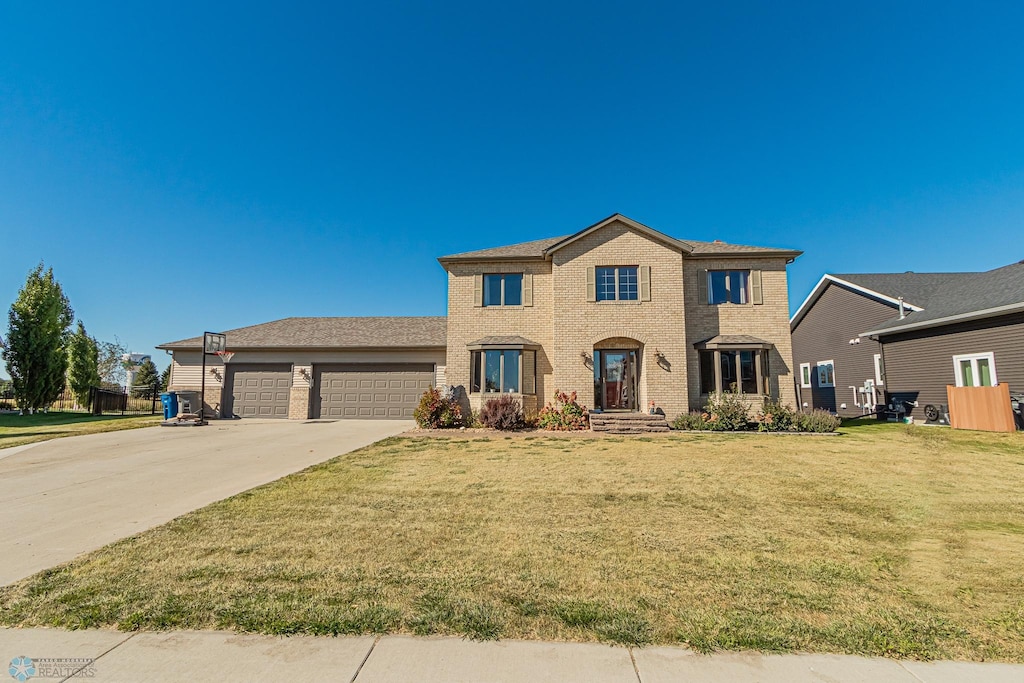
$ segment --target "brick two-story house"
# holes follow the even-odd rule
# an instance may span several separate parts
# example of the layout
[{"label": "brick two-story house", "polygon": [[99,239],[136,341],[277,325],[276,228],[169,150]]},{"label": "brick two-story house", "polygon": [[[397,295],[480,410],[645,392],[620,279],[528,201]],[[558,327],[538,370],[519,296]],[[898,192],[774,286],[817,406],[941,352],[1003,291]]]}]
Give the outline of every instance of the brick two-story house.
[{"label": "brick two-story house", "polygon": [[[237,353],[207,396],[208,408],[227,414],[291,417],[409,417],[422,389],[435,383],[456,386],[475,410],[496,394],[514,393],[529,413],[538,410],[557,390],[577,392],[581,402],[600,411],[645,411],[652,400],[668,417],[702,406],[710,392],[737,391],[757,402],[764,394],[795,403],[786,268],[800,251],[676,239],[617,213],[571,235],[446,256],[438,259],[448,274],[448,315],[442,331],[440,318],[344,318],[288,319],[228,332],[228,346]],[[193,389],[199,337],[161,346],[174,354],[172,386]]]}]

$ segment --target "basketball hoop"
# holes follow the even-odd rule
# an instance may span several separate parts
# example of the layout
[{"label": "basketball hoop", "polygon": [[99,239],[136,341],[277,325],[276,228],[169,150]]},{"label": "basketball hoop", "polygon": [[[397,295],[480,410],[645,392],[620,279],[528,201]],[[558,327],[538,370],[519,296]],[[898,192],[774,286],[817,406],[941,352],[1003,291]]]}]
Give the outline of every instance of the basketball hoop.
[{"label": "basketball hoop", "polygon": [[217,351],[216,353],[221,359],[224,364],[228,363],[236,352],[226,351]]}]

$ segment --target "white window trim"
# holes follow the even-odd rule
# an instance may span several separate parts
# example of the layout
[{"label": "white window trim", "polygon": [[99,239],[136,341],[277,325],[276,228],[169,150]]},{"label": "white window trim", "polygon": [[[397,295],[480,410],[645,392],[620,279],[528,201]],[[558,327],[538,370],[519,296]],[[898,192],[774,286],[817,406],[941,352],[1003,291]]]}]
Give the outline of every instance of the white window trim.
[{"label": "white window trim", "polygon": [[878,353],[873,356],[874,363],[875,379],[875,385],[880,386],[884,384],[884,367],[882,361],[882,355]]},{"label": "white window trim", "polygon": [[[811,376],[812,376],[810,363],[800,363],[800,374],[801,388],[812,388]],[[807,379],[806,384],[804,381],[804,369],[808,370],[806,374]]]},{"label": "white window trim", "polygon": [[979,377],[976,361],[980,359],[988,359],[992,383],[993,387],[998,384],[994,352],[982,352],[984,353],[963,354],[953,355],[953,363],[955,384],[958,388],[964,386],[962,376],[960,372],[960,365],[961,361],[967,360],[971,361],[972,367],[972,373],[975,378]]},{"label": "white window trim", "polygon": [[[818,380],[819,378],[818,386],[821,388],[833,388],[836,386],[835,367],[834,360],[824,360],[817,362],[815,367],[818,372]],[[825,365],[831,365],[832,369],[832,383],[828,384],[821,383],[821,378],[820,367]]]}]

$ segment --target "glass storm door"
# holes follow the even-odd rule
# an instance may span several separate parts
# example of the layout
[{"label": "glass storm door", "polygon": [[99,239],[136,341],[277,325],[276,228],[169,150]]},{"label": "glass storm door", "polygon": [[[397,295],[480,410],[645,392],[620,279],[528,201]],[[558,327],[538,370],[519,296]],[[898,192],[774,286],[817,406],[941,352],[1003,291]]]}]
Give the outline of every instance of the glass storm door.
[{"label": "glass storm door", "polygon": [[636,378],[637,374],[636,351],[611,351],[601,350],[600,354],[601,398],[602,408],[606,410],[636,410]]}]

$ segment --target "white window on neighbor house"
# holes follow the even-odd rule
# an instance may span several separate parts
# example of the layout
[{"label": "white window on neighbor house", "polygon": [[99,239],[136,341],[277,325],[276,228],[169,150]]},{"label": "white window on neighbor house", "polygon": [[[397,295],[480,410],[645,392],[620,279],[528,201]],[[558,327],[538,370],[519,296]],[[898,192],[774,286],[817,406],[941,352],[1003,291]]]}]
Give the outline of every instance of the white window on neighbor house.
[{"label": "white window on neighbor house", "polygon": [[828,360],[826,361],[819,361],[816,366],[818,377],[818,387],[835,387],[834,366],[834,360]]},{"label": "white window on neighbor house", "polygon": [[874,354],[875,385],[884,385],[884,368],[881,354]]},{"label": "white window on neighbor house", "polygon": [[809,388],[812,386],[811,381],[811,363],[801,363],[800,368],[801,388]]},{"label": "white window on neighbor house", "polygon": [[986,353],[955,355],[953,358],[956,386],[961,387],[985,387],[994,386],[998,383],[993,352]]}]

